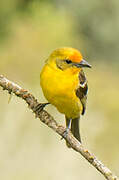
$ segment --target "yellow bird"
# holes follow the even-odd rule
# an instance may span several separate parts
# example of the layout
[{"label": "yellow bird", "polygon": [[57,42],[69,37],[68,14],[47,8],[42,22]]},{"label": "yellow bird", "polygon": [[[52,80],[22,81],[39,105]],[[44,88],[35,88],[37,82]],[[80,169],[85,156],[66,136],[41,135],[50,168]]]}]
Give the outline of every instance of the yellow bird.
[{"label": "yellow bird", "polygon": [[[40,82],[44,95],[48,101],[49,102],[45,104],[51,104],[55,106],[59,112],[64,114],[66,119],[66,130],[65,135],[67,134],[69,129],[71,128],[71,131],[75,137],[76,138],[81,142],[81,139],[79,129],[79,123],[80,115],[85,113],[87,96],[88,87],[86,78],[84,73],[82,69],[86,67],[91,68],[91,65],[86,62],[79,51],[73,48],[65,47],[67,48],[61,48],[54,50],[47,60],[46,63],[43,68],[40,77]],[[69,148],[69,144],[67,144],[68,146]]]}]

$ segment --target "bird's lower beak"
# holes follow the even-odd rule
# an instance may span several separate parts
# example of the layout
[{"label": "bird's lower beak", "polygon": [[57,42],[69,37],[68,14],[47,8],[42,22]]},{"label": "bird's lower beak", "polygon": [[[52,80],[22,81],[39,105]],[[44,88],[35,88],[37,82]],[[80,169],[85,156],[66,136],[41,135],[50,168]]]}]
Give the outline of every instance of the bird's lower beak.
[{"label": "bird's lower beak", "polygon": [[91,68],[91,66],[86,60],[82,59],[80,63],[75,63],[74,65],[79,68],[85,68],[83,67]]}]

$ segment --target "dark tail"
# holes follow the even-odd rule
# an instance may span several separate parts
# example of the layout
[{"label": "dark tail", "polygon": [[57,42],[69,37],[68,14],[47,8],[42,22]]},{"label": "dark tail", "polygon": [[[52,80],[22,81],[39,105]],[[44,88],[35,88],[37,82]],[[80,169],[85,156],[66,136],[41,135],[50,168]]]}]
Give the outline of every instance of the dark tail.
[{"label": "dark tail", "polygon": [[[72,119],[71,126],[71,131],[75,138],[80,142],[81,142],[81,139],[79,127],[79,122],[80,118],[78,117],[79,118]],[[66,120],[66,126],[68,126],[69,122],[70,119],[66,117],[65,116]],[[66,143],[67,146],[70,147],[69,143]]]}]

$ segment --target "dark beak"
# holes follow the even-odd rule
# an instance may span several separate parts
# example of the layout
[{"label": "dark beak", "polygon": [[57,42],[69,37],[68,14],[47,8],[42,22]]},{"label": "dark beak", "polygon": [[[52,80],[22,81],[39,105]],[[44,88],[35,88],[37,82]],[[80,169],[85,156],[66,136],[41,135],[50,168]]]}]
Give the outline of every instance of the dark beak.
[{"label": "dark beak", "polygon": [[75,66],[79,68],[83,68],[88,67],[86,68],[91,68],[91,66],[86,60],[82,59],[80,63],[74,63],[74,67]]}]

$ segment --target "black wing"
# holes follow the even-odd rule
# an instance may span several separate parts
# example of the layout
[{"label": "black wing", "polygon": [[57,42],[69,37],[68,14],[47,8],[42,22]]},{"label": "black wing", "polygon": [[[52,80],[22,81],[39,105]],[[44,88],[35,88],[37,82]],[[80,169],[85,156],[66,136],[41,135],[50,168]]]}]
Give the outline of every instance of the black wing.
[{"label": "black wing", "polygon": [[82,104],[83,108],[82,112],[82,116],[85,112],[86,106],[87,95],[88,87],[86,78],[84,73],[82,69],[79,74],[79,86],[76,90],[76,95],[80,100]]}]

